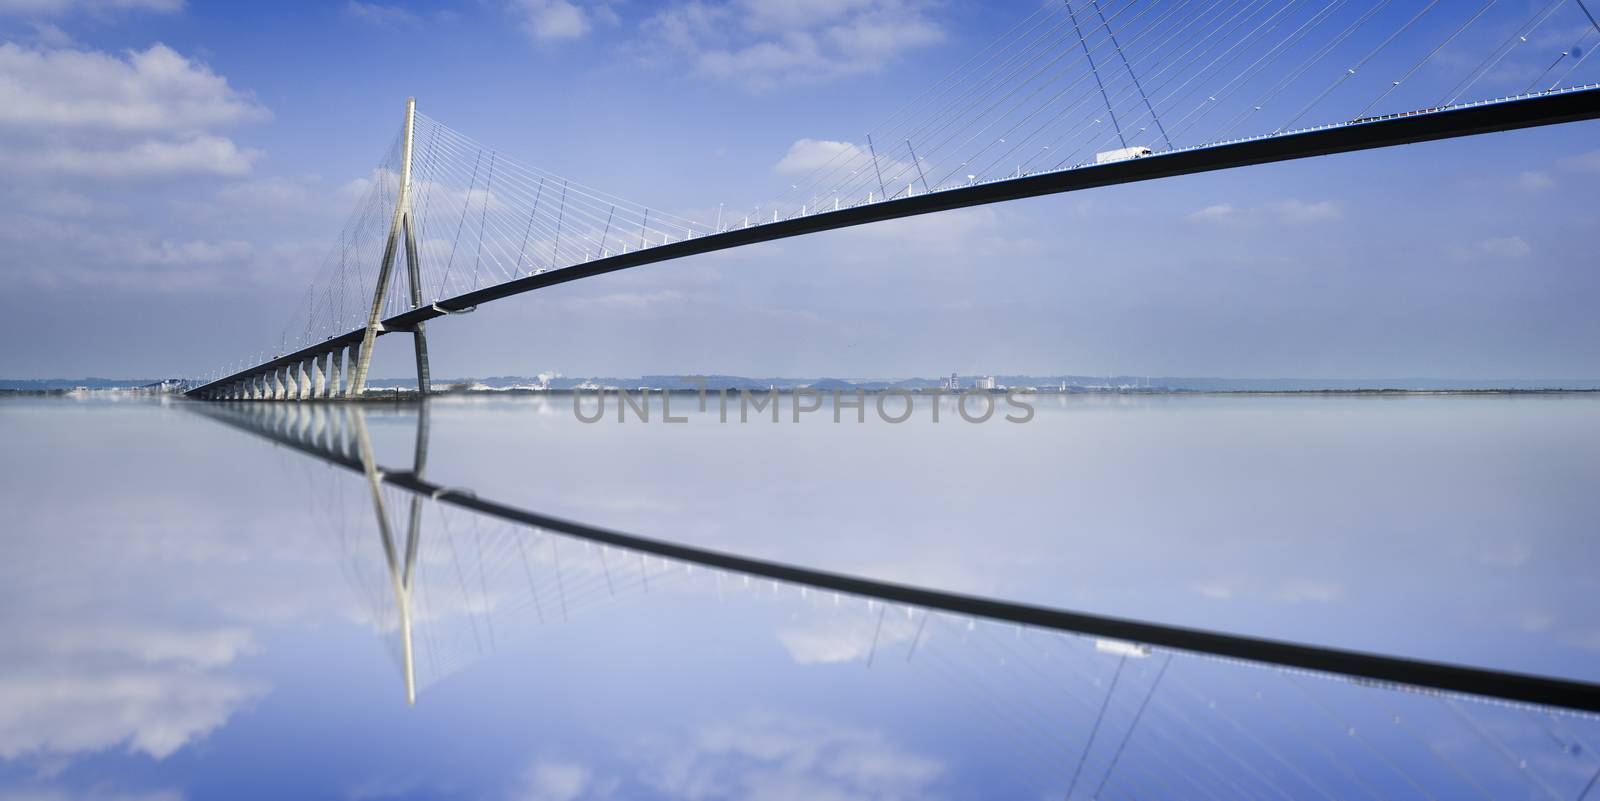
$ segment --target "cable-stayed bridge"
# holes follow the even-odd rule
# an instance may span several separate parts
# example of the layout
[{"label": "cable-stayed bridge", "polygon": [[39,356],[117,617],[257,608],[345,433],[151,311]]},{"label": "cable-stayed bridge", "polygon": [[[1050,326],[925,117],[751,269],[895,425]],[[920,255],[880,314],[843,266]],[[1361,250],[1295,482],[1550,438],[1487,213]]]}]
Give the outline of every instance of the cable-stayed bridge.
[{"label": "cable-stayed bridge", "polygon": [[1600,118],[1600,59],[1590,60],[1600,29],[1588,0],[1448,2],[1433,0],[1067,0],[1047,3],[890,116],[860,143],[826,142],[809,175],[749,212],[677,213],[632,202],[515,160],[419,112],[408,102],[402,127],[288,327],[273,345],[211,374],[189,394],[204,400],[349,398],[365,392],[376,337],[395,332],[413,335],[419,391],[431,389],[425,324],[500,299],[577,279],[763,242],[948,210],[1161,178]]}]

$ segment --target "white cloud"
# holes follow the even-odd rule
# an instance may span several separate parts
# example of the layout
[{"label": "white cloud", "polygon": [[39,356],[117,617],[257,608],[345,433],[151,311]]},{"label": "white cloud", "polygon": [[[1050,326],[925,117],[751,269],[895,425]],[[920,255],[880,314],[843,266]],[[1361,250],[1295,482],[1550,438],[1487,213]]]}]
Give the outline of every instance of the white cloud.
[{"label": "white cloud", "polygon": [[946,34],[929,12],[933,4],[919,0],[819,0],[803,3],[780,0],[692,0],[672,5],[649,18],[642,26],[656,54],[688,61],[700,75],[758,90],[793,84],[817,82],[879,70],[907,51],[941,42]]},{"label": "white cloud", "polygon": [[1207,206],[1190,214],[1188,219],[1204,222],[1217,222],[1235,219],[1237,210],[1230,204],[1223,203]]},{"label": "white cloud", "polygon": [[1281,221],[1295,223],[1309,223],[1327,221],[1338,219],[1342,214],[1340,207],[1331,201],[1321,201],[1309,202],[1291,199],[1271,204],[1268,209]]},{"label": "white cloud", "polygon": [[160,760],[221,725],[231,714],[265,690],[256,683],[224,676],[215,672],[254,647],[249,634],[239,629],[188,630],[89,624],[69,620],[51,628],[33,621],[10,629],[26,639],[0,670],[0,759],[39,755],[67,755],[122,745]]},{"label": "white cloud", "polygon": [[193,175],[237,176],[249,173],[262,152],[252,149],[242,149],[226,137],[199,135],[170,141],[147,140],[118,149],[107,149],[66,145],[45,145],[32,152],[21,152],[0,156],[0,169],[14,173],[33,173],[116,180]]},{"label": "white cloud", "polygon": [[183,801],[184,796],[180,792],[173,790],[163,790],[147,792],[139,792],[102,788],[94,788],[84,791],[69,791],[54,787],[36,787],[27,789],[17,788],[0,790],[0,801]]},{"label": "white cloud", "polygon": [[0,0],[0,14],[40,17],[65,15],[71,13],[82,12],[102,16],[113,12],[142,11],[161,13],[174,13],[182,10],[185,4],[184,0]]},{"label": "white cloud", "polygon": [[378,3],[361,2],[357,0],[350,0],[343,9],[345,16],[361,22],[382,27],[414,27],[422,22],[418,16],[406,8]]},{"label": "white cloud", "polygon": [[927,797],[946,768],[939,761],[904,750],[880,732],[798,719],[790,716],[750,715],[735,721],[702,727],[659,745],[645,773],[646,781],[668,796],[709,801],[720,799],[906,799]]},{"label": "white cloud", "polygon": [[[33,286],[93,286],[161,291],[224,287],[255,271],[253,246],[239,239],[128,227],[133,202],[117,184],[191,177],[234,177],[249,174],[263,153],[236,143],[222,129],[267,118],[268,112],[248,94],[235,90],[222,75],[164,45],[115,53],[72,48],[27,46],[0,42],[0,185],[8,202],[0,206],[0,240],[6,254],[0,272]],[[137,202],[148,206],[151,198],[142,195]]]},{"label": "white cloud", "polygon": [[257,273],[271,269],[258,263],[269,260],[248,242],[237,240],[169,239],[77,220],[48,219],[36,216],[20,215],[0,218],[0,247],[11,257],[0,264],[0,274],[34,287],[88,286],[169,291],[207,289],[259,279]]},{"label": "white cloud", "polygon": [[581,799],[598,799],[610,796],[617,785],[616,780],[597,780],[587,766],[574,762],[549,759],[541,759],[536,761],[523,772],[517,785],[509,794],[510,801],[577,801]]},{"label": "white cloud", "polygon": [[578,39],[588,34],[596,24],[613,24],[618,20],[615,14],[606,3],[587,3],[570,0],[512,0],[510,5],[512,13],[518,17],[523,31],[536,42],[545,43]]},{"label": "white cloud", "polygon": [[14,207],[50,216],[76,218],[86,217],[106,209],[105,205],[81,193],[62,189],[47,189],[38,191],[11,193],[11,201],[16,204]]},{"label": "white cloud", "polygon": [[1296,198],[1268,203],[1260,206],[1241,208],[1228,203],[1220,203],[1207,206],[1189,214],[1188,220],[1203,223],[1222,223],[1241,224],[1258,223],[1266,221],[1294,224],[1307,224],[1337,220],[1342,216],[1342,209],[1333,201],[1303,201]]},{"label": "white cloud", "polygon": [[251,98],[231,88],[226,79],[160,43],[144,51],[129,51],[120,56],[103,52],[66,49],[36,50],[5,42],[0,49],[0,131],[53,135],[63,132],[108,132],[122,134],[164,134],[190,132],[264,119],[268,112]]},{"label": "white cloud", "polygon": [[864,148],[849,142],[804,138],[794,142],[779,162],[773,167],[776,172],[788,174],[804,174],[826,166],[848,163],[866,152]]},{"label": "white cloud", "polygon": [[1516,183],[1517,188],[1530,192],[1547,190],[1555,187],[1555,181],[1549,174],[1541,171],[1524,171],[1519,174]]},{"label": "white cloud", "polygon": [[579,296],[564,300],[563,305],[571,309],[585,311],[611,310],[620,311],[639,311],[663,305],[675,305],[685,303],[688,298],[683,292],[672,289],[637,292],[618,292],[589,296]]},{"label": "white cloud", "polygon": [[1344,595],[1344,587],[1341,583],[1300,577],[1292,577],[1282,581],[1271,597],[1286,603],[1302,603],[1306,602],[1329,603],[1342,599]]},{"label": "white cloud", "polygon": [[1561,165],[1570,169],[1592,172],[1600,172],[1600,150],[1595,150],[1566,158],[1561,161]]},{"label": "white cloud", "polygon": [[1480,240],[1472,244],[1469,255],[1474,255],[1500,261],[1508,261],[1526,259],[1532,252],[1532,247],[1520,236],[1512,236],[1491,238]]},{"label": "white cloud", "polygon": [[51,175],[121,180],[198,174],[237,175],[248,173],[261,154],[216,133],[215,129],[266,118],[266,110],[210,70],[161,44],[119,55],[74,49],[35,49],[5,42],[0,48],[0,171],[18,176]]}]

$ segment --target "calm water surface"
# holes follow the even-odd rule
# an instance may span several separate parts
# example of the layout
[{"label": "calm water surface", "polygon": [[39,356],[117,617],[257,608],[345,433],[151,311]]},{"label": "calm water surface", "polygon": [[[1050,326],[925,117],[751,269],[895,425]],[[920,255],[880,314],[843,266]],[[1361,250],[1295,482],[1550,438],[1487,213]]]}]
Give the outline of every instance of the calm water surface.
[{"label": "calm water surface", "polygon": [[[402,614],[365,478],[217,421],[181,401],[0,400],[0,509],[0,798],[516,798],[1455,797],[1575,798],[1600,767],[1595,721],[1387,690],[1180,655],[1121,653],[1078,638],[959,619],[692,568],[490,520],[424,498],[410,527],[411,496],[389,487],[378,494],[402,556],[407,531],[419,532],[407,604],[417,699],[407,704]],[[445,400],[430,405],[426,477],[524,509],[628,532],[836,571],[1105,614],[1599,682],[1600,396],[1379,397],[1038,397],[1032,422],[965,424],[948,408],[936,425],[925,406],[905,424],[833,422],[830,407],[793,422],[729,424],[674,399],[688,423],[578,422],[568,399]],[[392,472],[415,468],[417,411],[369,406],[362,415],[375,463]]]}]

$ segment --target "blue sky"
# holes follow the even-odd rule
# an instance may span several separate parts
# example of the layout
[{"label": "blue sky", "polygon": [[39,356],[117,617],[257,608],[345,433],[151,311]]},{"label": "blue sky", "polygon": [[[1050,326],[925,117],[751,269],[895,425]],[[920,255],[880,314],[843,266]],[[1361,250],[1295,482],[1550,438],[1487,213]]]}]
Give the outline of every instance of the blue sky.
[{"label": "blue sky", "polygon": [[[188,375],[239,359],[276,341],[414,94],[423,112],[515,158],[653,206],[702,216],[722,203],[743,209],[777,195],[789,178],[775,168],[801,139],[856,143],[895,108],[1035,9],[1033,5],[878,0],[578,3],[556,0],[469,3],[184,3],[179,0],[9,0],[0,3],[0,144],[0,281],[0,337],[0,374],[12,377]],[[433,327],[437,375],[719,373],[867,376],[961,373],[1103,373],[1248,376],[1592,377],[1600,373],[1592,249],[1600,152],[1588,123],[1011,203],[708,256],[527,295]],[[1586,31],[1575,9],[1565,9],[1471,90],[1480,98],[1518,92]],[[1418,74],[1418,88],[1449,87],[1545,3],[1504,2]],[[408,357],[399,343],[383,343],[378,374],[404,374]],[[1356,50],[1374,47],[1386,31],[1379,24],[1350,40]],[[1600,78],[1591,62],[1573,80]]]}]

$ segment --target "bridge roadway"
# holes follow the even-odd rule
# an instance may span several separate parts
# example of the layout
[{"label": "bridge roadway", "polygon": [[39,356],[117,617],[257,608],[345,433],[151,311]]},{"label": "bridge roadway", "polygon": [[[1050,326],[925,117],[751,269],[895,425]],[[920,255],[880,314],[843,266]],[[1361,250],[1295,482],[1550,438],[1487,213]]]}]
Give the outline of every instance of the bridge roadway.
[{"label": "bridge roadway", "polygon": [[[484,303],[580,279],[721,250],[887,220],[1034,197],[1305,158],[1529,128],[1600,118],[1600,84],[1545,93],[1378,117],[1165,152],[1106,164],[1086,165],[962,186],[775,221],[670,243],[530,275],[416,308],[383,320],[383,333],[414,330],[415,325],[444,315],[468,310]],[[360,328],[197,387],[187,394],[197,398],[215,397],[235,383],[281,368],[289,368],[362,342],[365,328]]]},{"label": "bridge roadway", "polygon": [[[364,407],[252,402],[219,406],[200,404],[190,407],[213,420],[407,492],[502,521],[555,532],[586,541],[716,569],[865,598],[1039,628],[1155,646],[1166,649],[1336,675],[1406,689],[1457,694],[1600,714],[1600,685],[1576,680],[1495,670],[1312,645],[1077,612],[829,572],[629,534],[541,514],[477,496],[475,492],[426,480],[413,470],[394,470],[362,461],[371,458],[370,449],[361,447],[352,416],[364,416]],[[419,454],[426,445],[427,429],[419,428]]]}]

